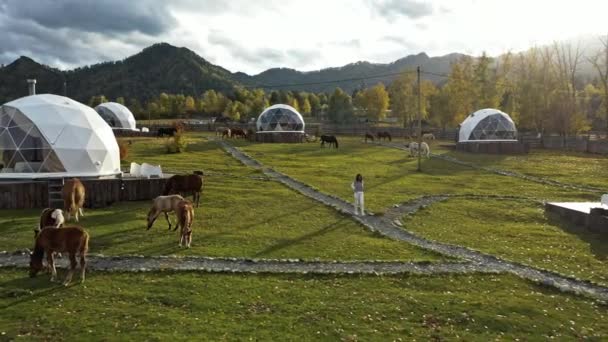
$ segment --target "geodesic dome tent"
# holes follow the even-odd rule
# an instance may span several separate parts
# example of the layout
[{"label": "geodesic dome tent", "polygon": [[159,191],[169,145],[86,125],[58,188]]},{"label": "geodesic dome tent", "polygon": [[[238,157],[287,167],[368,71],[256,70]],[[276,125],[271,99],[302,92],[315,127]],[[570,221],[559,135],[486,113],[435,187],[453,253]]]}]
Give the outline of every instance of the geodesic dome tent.
[{"label": "geodesic dome tent", "polygon": [[499,141],[516,141],[517,137],[517,130],[514,123],[508,114],[496,109],[482,109],[470,114],[462,123],[459,132],[459,142]]},{"label": "geodesic dome tent", "polygon": [[48,94],[23,97],[0,106],[0,179],[21,178],[82,177],[96,177],[120,174],[119,148],[111,128],[92,108],[65,97]]},{"label": "geodesic dome tent", "polygon": [[284,132],[288,131],[295,132],[303,132],[305,125],[302,115],[294,108],[290,106],[282,104],[276,104],[265,109],[258,118],[256,126],[258,132]]},{"label": "geodesic dome tent", "polygon": [[125,129],[136,130],[136,121],[132,113],[128,108],[123,105],[119,103],[113,102],[108,102],[98,105],[95,109],[104,120],[114,129]]}]

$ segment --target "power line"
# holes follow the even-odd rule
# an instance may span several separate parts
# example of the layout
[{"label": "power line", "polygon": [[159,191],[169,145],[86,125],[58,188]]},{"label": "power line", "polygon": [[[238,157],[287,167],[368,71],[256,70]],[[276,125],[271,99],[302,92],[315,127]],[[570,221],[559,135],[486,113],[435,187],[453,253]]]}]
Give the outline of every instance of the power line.
[{"label": "power line", "polygon": [[357,81],[362,81],[372,79],[388,77],[397,76],[409,73],[415,73],[417,70],[407,70],[399,72],[391,73],[374,75],[342,79],[303,83],[274,84],[272,85],[264,84],[248,85],[244,87],[249,88],[272,88],[295,87],[302,86],[317,85],[337,83]]}]

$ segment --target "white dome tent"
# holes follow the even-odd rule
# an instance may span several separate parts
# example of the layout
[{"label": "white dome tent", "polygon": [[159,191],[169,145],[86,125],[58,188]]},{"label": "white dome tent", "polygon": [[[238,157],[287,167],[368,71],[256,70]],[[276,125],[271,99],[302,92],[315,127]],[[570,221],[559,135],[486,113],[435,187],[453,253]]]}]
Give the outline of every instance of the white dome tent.
[{"label": "white dome tent", "polygon": [[517,130],[515,124],[508,114],[496,109],[489,108],[476,111],[468,116],[461,124],[459,132],[459,143],[471,142],[496,141],[517,141]]},{"label": "white dome tent", "polygon": [[65,97],[48,94],[23,97],[0,106],[0,179],[10,179],[21,178],[25,179],[67,177],[99,177],[121,174],[118,144],[109,125],[90,107]]},{"label": "white dome tent", "polygon": [[132,113],[128,108],[123,105],[119,103],[113,102],[108,102],[98,105],[95,109],[104,120],[114,129],[121,129],[136,130],[136,121]]},{"label": "white dome tent", "polygon": [[269,132],[304,132],[305,123],[301,114],[294,108],[290,106],[282,104],[276,104],[265,109],[259,116],[256,125],[258,133]]}]

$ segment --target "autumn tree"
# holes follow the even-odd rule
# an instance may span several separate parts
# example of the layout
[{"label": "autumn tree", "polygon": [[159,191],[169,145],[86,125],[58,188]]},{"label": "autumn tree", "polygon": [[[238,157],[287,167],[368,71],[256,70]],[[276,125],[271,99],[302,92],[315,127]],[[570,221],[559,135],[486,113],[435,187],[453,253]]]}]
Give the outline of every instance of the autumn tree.
[{"label": "autumn tree", "polygon": [[334,122],[341,123],[351,120],[353,116],[353,108],[352,101],[351,97],[340,88],[336,88],[332,94],[329,99],[328,108],[328,115],[330,120]]},{"label": "autumn tree", "polygon": [[589,62],[591,63],[597,72],[599,81],[601,85],[601,91],[603,98],[602,103],[603,103],[605,126],[607,133],[608,131],[608,35],[605,37],[600,38],[602,46],[602,50],[598,52],[595,56],[589,58]]}]

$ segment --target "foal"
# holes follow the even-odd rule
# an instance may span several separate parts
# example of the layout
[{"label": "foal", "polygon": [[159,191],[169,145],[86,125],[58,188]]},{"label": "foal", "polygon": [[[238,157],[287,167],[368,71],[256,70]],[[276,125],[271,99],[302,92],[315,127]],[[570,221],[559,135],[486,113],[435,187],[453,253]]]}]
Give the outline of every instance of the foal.
[{"label": "foal", "polygon": [[170,195],[168,196],[158,196],[153,200],[153,204],[148,213],[147,219],[148,223],[147,228],[149,230],[157,218],[161,213],[164,213],[166,219],[170,230],[172,226],[168,213],[173,211],[175,213],[179,202],[184,201],[183,197],[179,195]]},{"label": "foal", "polygon": [[77,265],[76,255],[78,254],[80,258],[80,270],[81,283],[85,280],[86,259],[85,257],[88,250],[89,235],[82,227],[75,226],[58,229],[50,227],[46,227],[37,235],[34,248],[34,252],[30,254],[30,269],[29,273],[30,277],[35,277],[38,272],[44,269],[43,262],[43,256],[46,254],[48,266],[51,271],[51,281],[55,281],[57,274],[54,262],[54,253],[59,252],[68,253],[70,261],[70,268],[66,277],[63,283],[66,287],[71,281],[72,277]]},{"label": "foal", "polygon": [[191,202],[186,200],[182,200],[184,201],[179,202],[177,206],[176,214],[178,222],[173,231],[177,230],[178,226],[181,227],[180,232],[180,237],[179,246],[185,245],[188,248],[190,248],[192,237],[192,224],[194,216],[193,206]]}]

